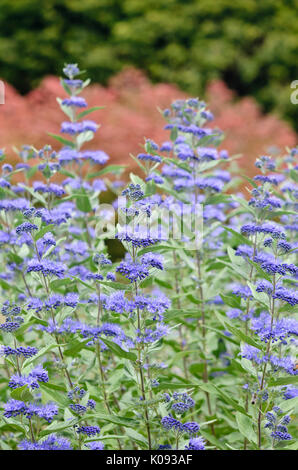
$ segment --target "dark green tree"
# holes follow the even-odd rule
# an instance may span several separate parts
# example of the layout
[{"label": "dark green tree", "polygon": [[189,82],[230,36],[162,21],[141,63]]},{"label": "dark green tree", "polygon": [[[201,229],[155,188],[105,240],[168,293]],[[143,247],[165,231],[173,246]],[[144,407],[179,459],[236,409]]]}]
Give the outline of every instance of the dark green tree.
[{"label": "dark green tree", "polygon": [[298,129],[298,107],[290,102],[291,82],[298,78],[297,56],[298,52],[298,0],[145,0],[19,0],[15,2],[2,0],[0,11],[0,76],[14,85],[23,93],[34,87],[45,74],[56,74],[65,62],[79,62],[81,67],[87,68],[93,80],[106,83],[109,77],[128,64],[144,69],[153,81],[166,81],[178,84],[181,88],[194,95],[202,94],[206,83],[213,78],[220,77],[241,95],[251,94],[261,103],[265,111],[274,110],[291,121]]}]

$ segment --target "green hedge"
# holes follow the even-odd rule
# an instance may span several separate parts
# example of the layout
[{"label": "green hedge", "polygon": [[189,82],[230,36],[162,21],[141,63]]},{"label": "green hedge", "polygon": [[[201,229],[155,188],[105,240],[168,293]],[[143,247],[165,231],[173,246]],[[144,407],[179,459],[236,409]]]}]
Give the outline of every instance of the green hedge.
[{"label": "green hedge", "polygon": [[241,95],[253,94],[267,111],[274,109],[291,120],[297,129],[298,107],[290,103],[290,82],[298,78],[297,58],[298,52],[298,0],[94,0],[1,0],[0,17],[0,76],[14,85],[22,92],[26,92],[36,85],[45,74],[58,74],[65,61],[79,62],[81,67],[86,67],[93,80],[105,83],[110,76],[120,70],[124,64],[130,64],[145,70],[153,81],[167,81],[177,83],[180,87],[194,95],[201,94],[207,81],[218,76]]}]

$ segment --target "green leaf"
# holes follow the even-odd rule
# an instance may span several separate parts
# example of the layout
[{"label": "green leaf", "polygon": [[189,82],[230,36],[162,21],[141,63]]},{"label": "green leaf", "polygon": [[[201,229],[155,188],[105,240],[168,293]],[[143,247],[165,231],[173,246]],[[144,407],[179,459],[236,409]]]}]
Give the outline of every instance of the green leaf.
[{"label": "green leaf", "polygon": [[[5,418],[2,418],[4,422],[4,423],[0,425],[0,429],[4,432],[7,431],[16,432],[20,432],[23,434],[27,434],[27,430],[25,426],[23,426],[19,423],[15,422],[11,417],[8,422]],[[1,445],[2,447],[2,442]]]},{"label": "green leaf", "polygon": [[182,246],[177,243],[171,242],[173,243],[165,244],[160,244],[144,248],[138,251],[138,256],[140,256],[148,252],[155,252],[155,251],[159,252],[177,250],[182,250]]},{"label": "green leaf", "polygon": [[[105,440],[114,439],[112,440],[119,439],[126,439],[126,436],[124,435],[117,435],[112,434],[108,435],[105,435],[100,437],[100,441]],[[93,438],[95,439],[88,439],[84,441],[84,443],[95,442],[93,441],[98,441],[98,438]]]},{"label": "green leaf", "polygon": [[136,185],[139,184],[143,190],[145,188],[146,184],[139,176],[131,172],[129,176],[130,176],[131,181]]},{"label": "green leaf", "polygon": [[293,180],[297,183],[298,183],[298,178],[297,171],[293,170],[290,170],[290,175]]},{"label": "green leaf", "polygon": [[77,118],[80,119],[95,111],[104,109],[106,107],[104,106],[96,106],[92,107],[87,110],[83,111],[79,113],[78,112]]},{"label": "green leaf", "polygon": [[101,339],[111,351],[119,357],[131,360],[132,361],[136,361],[137,357],[135,353],[131,352],[124,351],[121,347],[112,341],[105,338],[101,337]]},{"label": "green leaf", "polygon": [[282,401],[284,402],[278,404],[279,408],[281,408],[282,411],[286,413],[292,410],[297,410],[298,408],[298,397],[297,397],[287,400]]},{"label": "green leaf", "polygon": [[137,424],[136,421],[130,418],[123,417],[114,415],[114,414],[97,413],[93,413],[91,414],[87,414],[82,418],[80,419],[96,419],[100,421],[105,421],[126,427],[135,428]]},{"label": "green leaf", "polygon": [[258,188],[258,186],[254,180],[250,178],[245,175],[241,175],[244,179],[250,183],[254,188]]},{"label": "green leaf", "polygon": [[129,428],[126,431],[127,436],[132,439],[132,441],[137,443],[137,444],[145,449],[149,448],[148,447],[148,441],[146,438],[136,431],[133,429]]},{"label": "green leaf", "polygon": [[60,167],[59,172],[59,173],[74,179],[76,178],[76,175],[73,173],[69,171],[62,167]]},{"label": "green leaf", "polygon": [[58,348],[59,346],[58,344],[54,343],[53,344],[49,344],[46,346],[40,349],[38,353],[34,356],[25,360],[23,364],[22,369],[24,369],[30,365],[30,364],[35,362],[38,359],[53,349]]},{"label": "green leaf", "polygon": [[101,283],[100,284],[111,288],[117,290],[124,290],[129,291],[127,290],[132,290],[132,286],[129,284],[128,283],[126,284],[118,282],[108,281],[101,281]]},{"label": "green leaf", "polygon": [[84,189],[81,194],[77,196],[76,197],[76,204],[78,209],[83,212],[88,213],[92,211],[92,207],[88,196],[85,191]]},{"label": "green leaf", "polygon": [[73,419],[66,422],[58,423],[55,421],[50,424],[46,429],[40,432],[40,437],[43,437],[49,434],[59,432],[65,429],[70,428],[75,424],[77,423],[77,419],[75,418],[74,418]]},{"label": "green leaf", "polygon": [[240,433],[250,442],[252,442],[257,445],[257,440],[256,433],[253,427],[253,423],[250,417],[238,412],[236,414],[236,419]]},{"label": "green leaf", "polygon": [[48,400],[53,400],[59,404],[60,404],[62,408],[65,408],[69,403],[67,398],[66,397],[66,390],[63,394],[63,392],[59,390],[61,389],[57,390],[57,387],[53,388],[52,384],[46,383],[40,383],[40,387],[44,401],[45,402],[50,401]]},{"label": "green leaf", "polygon": [[107,166],[101,170],[98,171],[87,175],[87,179],[90,179],[110,173],[119,175],[119,174],[123,173],[124,169],[128,166],[126,165],[109,165]]},{"label": "green leaf", "polygon": [[227,296],[229,295],[220,294],[220,296],[225,304],[233,308],[240,308],[241,306],[241,299],[233,295]]},{"label": "green leaf", "polygon": [[242,341],[262,351],[262,346],[261,346],[249,336],[247,335],[239,329],[226,322],[225,325],[227,329]]},{"label": "green leaf", "polygon": [[72,95],[71,89],[69,87],[65,82],[63,78],[61,76],[60,78],[60,83],[63,88],[68,95]]},{"label": "green leaf", "polygon": [[38,166],[40,165],[35,165],[33,166],[29,169],[27,170],[26,174],[28,179],[32,178],[36,173],[38,170]]},{"label": "green leaf", "polygon": [[226,450],[227,450],[227,447],[224,442],[221,442],[220,440],[213,436],[214,435],[210,433],[202,429],[201,428],[200,433],[207,441],[208,441],[215,446],[216,446],[217,449]]},{"label": "green leaf", "polygon": [[253,245],[252,241],[251,241],[240,233],[237,232],[231,228],[226,226],[224,226],[225,230],[229,232],[234,235],[235,238],[239,244],[246,244],[251,246]]},{"label": "green leaf", "polygon": [[42,203],[43,206],[47,206],[47,203],[44,197],[39,194],[39,193],[34,191],[34,189],[28,186],[26,186],[26,191],[27,191],[37,200]]},{"label": "green leaf", "polygon": [[41,238],[45,235],[45,233],[49,232],[56,229],[54,224],[50,224],[40,229],[36,234],[34,238],[35,241],[39,240]]},{"label": "green leaf", "polygon": [[189,370],[191,373],[192,374],[200,378],[202,375],[204,368],[204,363],[202,362],[200,363],[194,363],[189,366]]},{"label": "green leaf", "polygon": [[197,354],[197,350],[195,349],[191,350],[188,350],[180,351],[171,357],[172,358],[168,361],[168,365],[170,366],[174,364],[177,364],[179,360],[191,354]]},{"label": "green leaf", "polygon": [[[86,131],[81,133],[76,137],[76,141],[78,148],[82,148],[80,147],[86,142],[91,141],[94,137],[94,133],[91,131]],[[99,125],[98,128],[100,127]]]},{"label": "green leaf", "polygon": [[[66,287],[70,286],[68,285],[74,280],[70,278],[65,278],[63,279],[57,279],[50,282],[50,286],[51,290],[56,291],[64,290],[62,288]],[[73,278],[77,280],[79,278]]]},{"label": "green leaf", "polygon": [[230,247],[228,246],[227,248],[228,254],[232,264],[231,268],[243,277],[243,278],[248,279],[249,275],[250,268],[246,261],[241,257],[235,255],[235,251]]},{"label": "green leaf", "polygon": [[241,207],[243,207],[247,213],[252,213],[250,214],[254,215],[254,211],[245,199],[237,196],[233,194],[232,197],[232,199],[239,203]]},{"label": "green leaf", "polygon": [[297,441],[290,444],[288,444],[284,447],[283,448],[283,449],[290,450],[298,450],[298,439]]},{"label": "green leaf", "polygon": [[146,173],[146,169],[145,165],[143,165],[141,161],[132,154],[130,152],[130,157],[135,161],[140,168],[141,168],[142,172]]},{"label": "green leaf", "polygon": [[245,409],[234,400],[231,396],[227,394],[220,388],[210,383],[202,383],[200,386],[201,389],[209,393],[214,395],[219,396],[236,410],[243,414],[248,416],[248,415]]},{"label": "green leaf", "polygon": [[178,134],[178,130],[177,127],[174,127],[171,131],[170,135],[170,139],[174,142],[177,138]]},{"label": "green leaf", "polygon": [[68,146],[72,148],[75,148],[76,146],[74,142],[70,140],[64,138],[58,135],[52,133],[48,133],[48,135],[49,135],[64,145]]},{"label": "green leaf", "polygon": [[257,263],[253,261],[249,258],[247,258],[247,260],[256,270],[260,275],[263,279],[264,278],[270,282],[272,282],[272,279],[269,274],[262,269]]},{"label": "green leaf", "polygon": [[267,309],[270,310],[270,307],[269,298],[267,294],[263,292],[257,292],[256,290],[256,286],[253,284],[249,282],[248,281],[248,285],[250,289],[255,300],[261,304]]},{"label": "green leaf", "polygon": [[64,350],[64,354],[68,356],[73,356],[73,357],[83,349],[86,348],[86,345],[89,341],[90,343],[90,338],[86,338],[88,339],[80,340],[74,340],[67,344],[68,347]]},{"label": "green leaf", "polygon": [[10,252],[8,255],[8,257],[9,261],[19,264],[21,264],[23,262],[23,258],[22,258],[13,252]]},{"label": "green leaf", "polygon": [[177,199],[186,204],[189,204],[189,200],[186,199],[182,194],[178,193],[170,187],[167,182],[164,182],[164,184],[158,186],[167,193],[173,196]]},{"label": "green leaf", "polygon": [[225,203],[230,203],[231,201],[231,196],[227,194],[217,194],[219,195],[214,195],[210,196],[204,201],[204,205],[209,205]]},{"label": "green leaf", "polygon": [[33,395],[31,394],[29,390],[28,385],[23,385],[23,386],[13,390],[11,393],[11,398],[22,401],[26,402],[29,401],[33,401],[34,399]]}]

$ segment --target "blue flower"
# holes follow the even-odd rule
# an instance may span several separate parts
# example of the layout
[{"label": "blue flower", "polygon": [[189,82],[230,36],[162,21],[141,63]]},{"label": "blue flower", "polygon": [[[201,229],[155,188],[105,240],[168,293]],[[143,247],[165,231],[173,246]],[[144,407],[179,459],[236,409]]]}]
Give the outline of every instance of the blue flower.
[{"label": "blue flower", "polygon": [[27,267],[27,272],[40,272],[42,273],[46,276],[55,276],[59,278],[63,278],[66,270],[67,269],[65,265],[63,263],[47,260],[46,259],[42,260],[32,259],[33,260],[29,260]]},{"label": "blue flower", "polygon": [[297,291],[290,290],[285,288],[286,287],[278,286],[276,290],[274,294],[273,293],[273,298],[279,299],[284,301],[288,303],[292,306],[295,306],[298,302],[298,296]]},{"label": "blue flower", "polygon": [[23,450],[73,450],[71,444],[69,440],[63,437],[58,436],[54,434],[52,434],[46,438],[42,441],[37,442],[33,442],[28,440],[22,440],[18,445],[18,449]]},{"label": "blue flower", "polygon": [[47,184],[40,181],[35,181],[34,180],[33,185],[34,192],[38,192],[56,194],[54,195],[61,196],[65,194],[65,193],[64,189],[58,185],[57,185],[53,183]]},{"label": "blue flower", "polygon": [[131,261],[122,261],[118,267],[117,266],[116,271],[123,275],[125,277],[131,281],[129,282],[135,282],[139,280],[142,280],[149,276],[149,273],[148,266],[144,264],[129,262]]},{"label": "blue flower", "polygon": [[254,347],[247,344],[244,344],[241,349],[240,356],[247,359],[257,363],[257,364],[261,364],[266,361],[266,357],[263,356],[260,350]]},{"label": "blue flower", "polygon": [[28,358],[32,357],[38,353],[38,349],[37,348],[28,346],[29,347],[18,346],[20,347],[13,348],[9,346],[0,346],[0,355],[3,355],[7,357],[13,355],[20,357],[18,356],[24,356],[24,358]]},{"label": "blue flower", "polygon": [[72,79],[77,75],[81,72],[80,71],[79,68],[77,64],[66,64],[63,69],[63,73],[70,79]]},{"label": "blue flower", "polygon": [[115,280],[116,282],[116,277],[114,273],[110,272],[108,272],[106,276],[106,279],[114,282]]},{"label": "blue flower", "polygon": [[69,307],[75,308],[77,305],[79,301],[79,296],[78,294],[69,292],[69,294],[68,292],[64,298],[64,304],[67,306],[71,306]]},{"label": "blue flower", "polygon": [[98,126],[94,121],[86,120],[85,121],[77,122],[74,123],[70,122],[63,122],[61,126],[61,131],[62,133],[66,133],[72,135],[76,135],[85,132],[89,131],[94,133],[98,130]]},{"label": "blue flower", "polygon": [[183,431],[188,434],[190,435],[194,435],[198,433],[200,429],[200,427],[198,423],[194,422],[188,422],[184,424],[183,425]]},{"label": "blue flower", "polygon": [[87,410],[87,407],[82,405],[78,403],[74,403],[76,404],[70,404],[69,407],[76,413],[80,415],[84,414]]},{"label": "blue flower", "polygon": [[290,440],[292,439],[292,436],[287,432],[281,432],[280,430],[276,430],[271,433],[271,436],[279,441]]},{"label": "blue flower", "polygon": [[11,399],[6,403],[4,405],[4,416],[7,418],[14,417],[23,414],[26,418],[31,419],[33,415],[45,419],[49,423],[51,423],[54,417],[54,416],[58,414],[58,407],[52,403],[48,403],[44,405],[26,404],[22,401],[13,399]]},{"label": "blue flower", "polygon": [[190,439],[188,446],[185,446],[185,449],[188,450],[205,450],[205,442],[203,438],[201,437],[198,437]]},{"label": "blue flower", "polygon": [[173,147],[171,142],[169,141],[165,141],[167,142],[163,142],[163,143],[160,147],[160,151],[163,152],[171,152],[171,151]]},{"label": "blue flower", "polygon": [[32,389],[40,388],[39,387],[39,382],[41,382],[45,383],[49,381],[47,370],[43,369],[41,365],[38,365],[30,372],[28,376],[24,375],[17,375],[19,374],[12,375],[9,381],[8,386],[11,388],[15,389],[23,386],[26,385]]},{"label": "blue flower", "polygon": [[162,159],[161,158],[159,155],[154,155],[142,153],[141,153],[137,155],[137,157],[139,160],[150,161],[160,163]]},{"label": "blue flower", "polygon": [[84,434],[88,436],[88,437],[93,436],[97,435],[95,434],[100,434],[100,428],[97,426],[82,426],[76,428],[76,432],[80,434]]},{"label": "blue flower", "polygon": [[277,185],[284,180],[284,176],[280,174],[273,174],[271,175],[258,175],[254,177],[255,182],[256,181],[259,181],[263,183],[269,183],[275,185]]},{"label": "blue flower", "polygon": [[109,160],[109,156],[103,151],[99,150],[86,150],[81,152],[81,158],[84,160],[88,160],[93,163],[96,164],[103,165]]},{"label": "blue flower", "polygon": [[172,448],[172,446],[168,444],[162,444],[158,446],[158,450],[171,450]]},{"label": "blue flower", "polygon": [[161,421],[162,426],[166,429],[169,430],[173,429],[182,431],[183,427],[182,423],[178,420],[169,415],[170,416],[163,417]]}]

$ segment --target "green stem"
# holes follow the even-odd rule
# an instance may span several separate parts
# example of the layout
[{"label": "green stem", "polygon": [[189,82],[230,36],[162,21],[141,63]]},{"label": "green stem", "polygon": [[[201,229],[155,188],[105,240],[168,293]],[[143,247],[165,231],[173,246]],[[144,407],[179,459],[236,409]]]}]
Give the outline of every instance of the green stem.
[{"label": "green stem", "polygon": [[[261,427],[262,421],[262,413],[261,402],[259,401],[258,421],[257,426],[258,424],[258,446],[259,450],[261,450],[262,438],[262,431]],[[272,299],[271,320],[270,329],[272,330],[275,312],[275,300],[273,296],[274,296],[276,288],[276,279],[274,274],[273,277],[273,288]],[[265,380],[267,368],[267,362],[265,362],[263,369],[260,386],[260,391],[261,393],[264,388]],[[266,352],[266,356],[269,356],[270,351],[271,347],[271,336],[267,344]]]},{"label": "green stem", "polygon": [[[179,298],[180,290],[178,275],[177,271],[175,270],[175,292],[178,298],[177,299],[177,306],[180,311],[181,309],[181,303]],[[188,373],[188,369],[187,360],[186,356],[183,356],[183,368],[185,377],[188,381],[189,376]],[[182,325],[179,325],[179,335],[181,347],[181,351],[185,350],[184,349],[183,340],[183,332]],[[175,268],[177,267],[177,258],[175,250],[173,252],[173,259]]]},{"label": "green stem", "polygon": [[[98,341],[97,342],[96,347],[96,351],[101,381],[102,390],[104,402],[106,409],[109,415],[113,415],[109,404],[108,397],[106,391],[105,380],[106,382],[103,365],[101,357],[100,345]],[[97,327],[99,327],[100,321],[102,314],[102,305],[100,297],[100,283],[96,285],[98,297],[98,301],[97,322]],[[119,439],[117,439],[118,446],[121,451],[122,447],[121,443]]]},{"label": "green stem", "polygon": [[[207,360],[206,329],[205,304],[204,294],[202,284],[201,261],[200,251],[196,248],[196,261],[198,281],[198,288],[200,304],[201,316],[201,320],[202,342],[204,359],[203,360],[203,379],[204,383],[208,383],[208,369]],[[197,175],[196,173],[197,169],[195,166],[193,173],[193,178],[195,189],[195,205],[194,210],[195,212],[198,199],[198,189],[195,183]],[[209,392],[205,392],[206,399],[207,403],[208,413],[210,417],[212,414],[212,410]],[[209,424],[213,436],[215,436],[215,432],[213,423]]]},{"label": "green stem", "polygon": [[30,434],[32,442],[35,442],[35,438],[33,429],[33,425],[31,419],[29,419],[29,424]]}]

